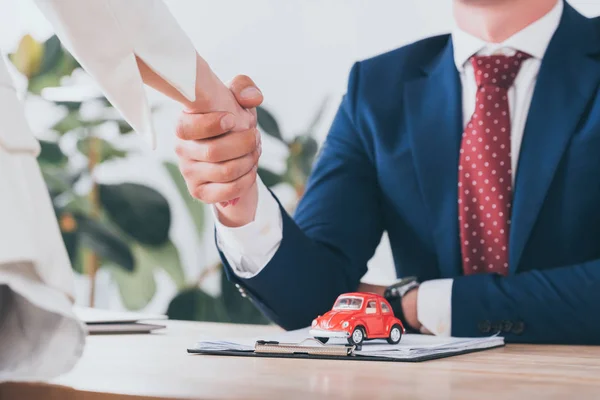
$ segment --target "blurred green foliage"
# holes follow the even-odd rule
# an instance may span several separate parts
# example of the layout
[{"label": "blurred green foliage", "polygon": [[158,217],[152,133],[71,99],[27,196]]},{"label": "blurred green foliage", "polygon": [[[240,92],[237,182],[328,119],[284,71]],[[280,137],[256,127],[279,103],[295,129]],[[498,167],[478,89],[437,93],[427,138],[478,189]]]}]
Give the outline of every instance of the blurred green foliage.
[{"label": "blurred green foliage", "polygon": [[[173,319],[243,323],[269,323],[266,319],[247,298],[242,297],[234,286],[226,278],[220,263],[207,267],[194,283],[187,282],[177,249],[170,239],[171,213],[169,204],[164,196],[152,188],[134,183],[102,184],[93,181],[94,170],[103,163],[126,157],[129,153],[96,134],[98,127],[106,123],[116,123],[121,136],[133,131],[125,120],[110,118],[87,119],[82,116],[81,110],[86,101],[75,99],[71,101],[53,101],[66,111],[64,117],[51,127],[57,140],[40,140],[41,150],[38,160],[52,199],[65,244],[74,269],[80,273],[95,274],[97,268],[107,268],[118,286],[123,304],[129,309],[138,310],[147,306],[156,293],[155,271],[159,269],[167,274],[179,291],[168,306],[167,313]],[[41,43],[27,35],[22,38],[15,53],[8,55],[17,70],[27,78],[29,96],[40,96],[45,88],[60,87],[64,78],[69,76],[81,65],[64,49],[56,35]],[[274,116],[262,106],[257,109],[258,123],[263,132],[284,144],[288,150],[285,172],[280,174],[260,167],[258,173],[269,188],[282,183],[292,185],[299,198],[303,193],[318,147],[313,134],[325,108],[324,103],[306,130],[290,139],[285,138]],[[190,216],[201,239],[205,229],[205,207],[190,196],[177,166],[167,161],[164,166],[186,205]],[[212,273],[220,273],[221,294],[217,297],[210,296],[200,288],[204,279]],[[75,151],[65,152],[60,142],[67,134],[77,139]],[[89,191],[82,193],[73,188],[83,181],[88,182]],[[97,265],[84,265],[91,260],[83,256],[89,253],[94,255]],[[73,158],[84,156],[87,163],[76,163]],[[104,98],[100,98],[101,103],[108,109],[112,105]]]},{"label": "blurred green foliage", "polygon": [[[177,250],[169,238],[171,223],[171,209],[165,197],[155,189],[135,183],[101,184],[94,181],[94,170],[104,163],[127,156],[129,152],[116,148],[111,142],[97,136],[98,127],[107,123],[116,123],[120,134],[124,135],[133,131],[125,120],[101,117],[93,120],[83,117],[81,110],[86,101],[79,99],[71,101],[54,101],[56,105],[64,110],[64,117],[50,128],[56,140],[40,140],[41,150],[38,160],[52,199],[63,237],[72,265],[76,271],[94,276],[98,268],[107,268],[116,282],[123,302],[128,309],[140,309],[146,306],[153,296],[156,289],[154,274],[155,268],[162,268],[181,290],[185,285],[184,275]],[[63,47],[57,37],[53,36],[41,43],[27,34],[21,40],[15,53],[8,55],[18,71],[27,78],[29,96],[40,96],[45,88],[60,87],[62,81],[81,66]],[[76,139],[76,148],[69,152],[63,151],[62,140],[68,136]],[[104,112],[111,108],[105,98],[93,99],[105,107]],[[89,190],[74,190],[77,183],[83,183]],[[98,115],[111,115],[101,111]]]}]

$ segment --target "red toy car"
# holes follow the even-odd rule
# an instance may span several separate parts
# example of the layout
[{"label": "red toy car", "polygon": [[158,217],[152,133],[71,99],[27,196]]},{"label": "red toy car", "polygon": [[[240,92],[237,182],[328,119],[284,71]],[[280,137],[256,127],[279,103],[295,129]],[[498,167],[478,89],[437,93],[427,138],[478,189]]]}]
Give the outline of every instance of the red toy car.
[{"label": "red toy car", "polygon": [[383,297],[373,293],[346,293],[338,297],[331,311],[317,317],[312,323],[312,328],[308,333],[325,344],[331,338],[346,338],[351,345],[361,345],[364,340],[379,339],[387,339],[388,343],[393,344],[399,343],[405,331],[401,321],[394,316],[391,306]]}]

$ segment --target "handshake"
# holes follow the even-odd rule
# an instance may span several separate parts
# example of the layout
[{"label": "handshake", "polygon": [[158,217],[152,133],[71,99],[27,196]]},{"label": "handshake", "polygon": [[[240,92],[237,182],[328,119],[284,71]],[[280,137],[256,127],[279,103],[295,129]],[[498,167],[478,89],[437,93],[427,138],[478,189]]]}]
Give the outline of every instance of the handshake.
[{"label": "handshake", "polygon": [[229,88],[238,104],[243,109],[238,109],[237,115],[226,111],[207,112],[188,108],[180,116],[176,130],[178,139],[176,147],[176,152],[179,159],[179,169],[186,182],[189,193],[195,198],[207,204],[215,204],[222,224],[233,227],[243,226],[253,221],[257,207],[258,195],[256,180],[259,158],[261,154],[261,138],[257,126],[257,116],[255,108],[263,102],[263,95],[248,76],[238,76],[231,83]]}]

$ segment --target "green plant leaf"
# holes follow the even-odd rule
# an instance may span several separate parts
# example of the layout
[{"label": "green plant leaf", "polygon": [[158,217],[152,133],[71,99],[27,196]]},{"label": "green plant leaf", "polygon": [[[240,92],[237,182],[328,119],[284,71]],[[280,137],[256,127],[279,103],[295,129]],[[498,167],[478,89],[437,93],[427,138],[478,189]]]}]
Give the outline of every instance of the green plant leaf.
[{"label": "green plant leaf", "polygon": [[258,174],[263,182],[267,187],[271,187],[283,182],[283,177],[263,168],[259,167],[258,170]]},{"label": "green plant leaf", "polygon": [[54,103],[57,105],[66,107],[69,112],[78,112],[82,104],[82,102],[78,101],[55,101]]},{"label": "green plant leaf", "polygon": [[76,215],[75,217],[78,223],[81,241],[84,246],[92,250],[104,260],[113,262],[120,267],[128,271],[133,271],[135,262],[133,254],[128,244],[121,239],[118,235],[99,222],[83,215]]},{"label": "green plant leaf", "polygon": [[19,72],[28,78],[35,76],[39,72],[44,52],[44,46],[39,42],[34,39],[31,35],[27,34],[22,37],[15,52],[15,53],[8,55],[11,61]]},{"label": "green plant leaf", "polygon": [[83,126],[83,124],[79,118],[79,114],[75,111],[71,111],[60,121],[52,127],[52,129],[62,135],[74,129],[79,128]]},{"label": "green plant leaf", "polygon": [[117,120],[118,127],[121,134],[127,134],[133,132],[133,128],[131,126],[127,121],[123,120]]},{"label": "green plant leaf", "polygon": [[126,234],[145,245],[157,246],[166,243],[171,225],[171,213],[169,205],[164,196],[155,190],[146,186],[132,183],[125,183],[114,185],[99,185],[99,194],[100,202],[111,220]]},{"label": "green plant leaf", "polygon": [[278,124],[276,120],[272,114],[263,107],[260,106],[256,108],[257,114],[257,122],[260,128],[267,134],[283,142],[285,142],[283,138]]},{"label": "green plant leaf", "polygon": [[303,173],[299,166],[298,157],[296,156],[289,156],[286,163],[287,167],[286,171],[284,175],[284,181],[290,184],[295,190],[298,197],[300,197],[304,194],[305,185],[307,181],[307,175]]},{"label": "green plant leaf", "polygon": [[139,310],[148,305],[148,304],[154,296],[156,292],[156,284],[154,276],[151,270],[140,269],[133,272],[129,273],[113,266],[107,265],[105,267],[111,274],[116,283],[120,293],[123,304],[128,310]]},{"label": "green plant leaf", "polygon": [[71,54],[66,51],[63,51],[63,55],[60,60],[57,70],[58,75],[62,77],[65,76],[71,75],[75,69],[81,68],[80,64],[77,61]]},{"label": "green plant leaf", "polygon": [[67,172],[64,167],[52,164],[46,163],[41,163],[42,166],[41,171],[45,182],[49,190],[58,194],[68,191],[72,186],[69,182],[69,176]]},{"label": "green plant leaf", "polygon": [[77,214],[90,215],[92,212],[93,206],[88,196],[81,196],[74,193],[68,193],[71,195],[64,202],[63,211],[72,213],[73,214]]},{"label": "green plant leaf", "polygon": [[121,269],[112,265],[106,265],[105,267],[111,274],[118,286],[122,301],[125,307],[130,310],[138,310],[146,306],[154,296],[156,292],[156,283],[154,275],[154,267],[153,263],[148,263],[144,261],[146,256],[141,246],[133,245],[133,251],[135,255],[136,262],[135,269],[130,272]]},{"label": "green plant leaf", "polygon": [[292,184],[296,189],[304,187],[308,178],[310,175],[318,149],[318,145],[316,141],[313,137],[306,135],[301,135],[296,137],[290,145],[290,154],[287,161],[287,168],[285,176],[286,180]]},{"label": "green plant leaf", "polygon": [[269,320],[261,313],[247,297],[242,297],[235,285],[228,280],[223,270],[221,272],[221,298],[228,316],[229,321],[233,323],[256,324],[268,324]]},{"label": "green plant leaf", "polygon": [[53,35],[43,43],[44,48],[43,55],[40,68],[38,74],[41,75],[52,72],[56,74],[61,58],[64,54],[61,43],[57,36]]},{"label": "green plant leaf", "polygon": [[55,87],[60,85],[60,77],[52,73],[45,73],[47,74],[33,76],[28,83],[28,91],[36,95],[40,95],[43,89],[49,87]]},{"label": "green plant leaf", "polygon": [[93,137],[86,137],[81,140],[77,143],[78,150],[87,156],[89,156],[90,152],[90,146],[92,143],[96,143],[98,147],[96,150],[99,155],[99,162],[101,163],[105,161],[117,158],[123,158],[127,156],[126,152],[115,148],[107,141],[99,138]]},{"label": "green plant leaf", "polygon": [[155,268],[159,268],[165,271],[170,277],[179,290],[185,286],[185,275],[180,260],[178,251],[174,244],[170,241],[168,242],[161,246],[156,247],[144,246],[139,246],[139,250],[136,254],[136,260],[137,264],[151,265]]},{"label": "green plant leaf", "polygon": [[82,263],[80,262],[81,256],[79,249],[79,235],[76,231],[74,232],[62,232],[62,238],[66,248],[73,269],[81,273],[84,272],[77,269],[82,268]]},{"label": "green plant leaf", "polygon": [[82,252],[80,244],[80,237],[79,226],[77,221],[73,214],[65,209],[54,206],[55,215],[57,219],[64,244],[67,251],[72,268],[79,273],[83,273],[82,256]]},{"label": "green plant leaf", "polygon": [[318,150],[318,145],[316,141],[312,136],[303,135],[296,138],[295,141],[301,145],[301,151],[298,160],[299,166],[302,171],[307,178],[310,174],[312,170],[313,163]]},{"label": "green plant leaf", "polygon": [[199,321],[220,322],[228,322],[228,317],[221,302],[197,288],[191,288],[178,293],[171,301],[167,310],[167,314],[170,319],[181,320]]},{"label": "green plant leaf", "polygon": [[68,160],[64,153],[62,151],[57,143],[43,140],[39,140],[41,151],[38,157],[38,161],[41,163],[54,164],[52,165],[64,166]]},{"label": "green plant leaf", "polygon": [[76,272],[80,274],[85,274],[84,257],[84,251],[82,246],[78,246],[76,250],[77,252],[76,256],[72,259],[70,260],[71,262],[72,269]]},{"label": "green plant leaf", "polygon": [[165,162],[164,165],[171,178],[175,184],[180,194],[186,205],[198,232],[201,237],[204,230],[205,218],[205,214],[204,216],[205,209],[203,204],[195,199],[189,194],[186,183],[181,174],[178,167],[174,164],[169,162]]}]

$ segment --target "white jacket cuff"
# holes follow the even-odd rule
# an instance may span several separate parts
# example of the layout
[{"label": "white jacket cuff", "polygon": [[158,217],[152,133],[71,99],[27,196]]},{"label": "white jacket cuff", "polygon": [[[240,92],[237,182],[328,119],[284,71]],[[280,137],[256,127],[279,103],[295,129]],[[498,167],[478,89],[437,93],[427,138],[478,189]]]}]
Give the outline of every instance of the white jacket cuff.
[{"label": "white jacket cuff", "polygon": [[13,264],[0,264],[0,355],[0,382],[11,380],[45,380],[56,377],[71,370],[82,354],[86,336],[86,328],[73,313],[70,302],[66,295],[40,281],[31,263],[17,263]]},{"label": "white jacket cuff", "polygon": [[451,303],[453,279],[441,279],[423,282],[419,287],[419,291],[417,301],[417,314],[419,322],[427,329],[435,335],[447,337],[451,335]]},{"label": "white jacket cuff", "polygon": [[119,110],[130,125],[150,142],[153,149],[156,145],[156,137],[151,118],[151,114],[142,79],[135,59],[136,55],[160,76],[168,82],[190,101],[195,100],[196,60],[196,51],[191,41],[180,27],[165,4],[160,0],[34,0],[53,26],[58,37],[88,73],[94,78],[109,101]]},{"label": "white jacket cuff", "polygon": [[258,274],[270,261],[278,249],[282,239],[282,216],[278,203],[259,177],[257,181],[258,189],[258,203],[254,221],[241,227],[231,228],[220,223],[217,208],[211,207],[215,216],[216,226],[217,243],[235,274],[242,278],[250,278]]}]

